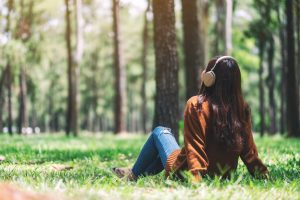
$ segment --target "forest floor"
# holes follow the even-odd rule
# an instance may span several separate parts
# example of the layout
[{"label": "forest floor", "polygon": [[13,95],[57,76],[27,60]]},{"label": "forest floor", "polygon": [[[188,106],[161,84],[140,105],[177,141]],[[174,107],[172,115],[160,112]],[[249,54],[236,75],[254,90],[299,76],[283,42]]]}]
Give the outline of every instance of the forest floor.
[{"label": "forest floor", "polygon": [[[133,135],[129,137],[117,137],[110,135],[95,136],[91,135],[86,135],[75,138],[57,134],[53,135],[48,134],[35,136],[14,136],[0,135],[0,155],[6,158],[0,162],[0,181],[14,185],[23,190],[38,193],[53,195],[67,199],[155,199],[273,199],[300,199],[300,140],[288,139],[278,136],[273,137],[255,138],[262,159],[268,167],[271,173],[271,180],[256,180],[249,175],[244,165],[240,160],[237,172],[233,174],[232,179],[228,180],[220,180],[216,178],[204,177],[202,182],[198,185],[164,179],[164,173],[155,176],[142,178],[135,182],[126,182],[115,177],[110,170],[113,166],[131,166],[147,136]],[[73,167],[62,171],[63,166]]]}]

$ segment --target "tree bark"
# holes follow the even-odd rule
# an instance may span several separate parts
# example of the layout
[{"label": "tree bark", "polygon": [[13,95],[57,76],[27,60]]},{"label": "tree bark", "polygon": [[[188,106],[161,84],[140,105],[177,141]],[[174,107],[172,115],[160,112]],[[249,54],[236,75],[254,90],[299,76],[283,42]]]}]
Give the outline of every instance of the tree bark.
[{"label": "tree bark", "polygon": [[4,94],[5,90],[4,85],[6,84],[7,80],[6,81],[7,73],[7,68],[5,68],[2,72],[0,80],[0,133],[2,132],[3,128],[3,111],[5,99],[4,97],[5,93]]},{"label": "tree bark", "polygon": [[276,7],[277,17],[278,22],[280,25],[278,30],[279,32],[280,46],[281,52],[280,50],[281,56],[281,73],[280,100],[280,133],[283,134],[285,133],[286,129],[286,122],[287,124],[286,117],[286,71],[286,38],[284,28],[283,21],[280,16],[281,16],[280,10],[279,6]]},{"label": "tree bark", "polygon": [[[26,78],[26,74],[25,67],[23,66],[21,66],[20,77],[19,76],[20,90],[20,96],[19,115],[18,132],[19,134],[26,133],[26,128],[28,128],[28,121],[27,102],[27,89]],[[23,129],[24,127],[24,131]]]},{"label": "tree bark", "polygon": [[226,0],[226,12],[225,29],[225,54],[227,55],[231,55],[232,53],[232,23],[233,5],[233,1],[231,0]]},{"label": "tree bark", "polygon": [[[95,132],[99,131],[98,120],[99,118],[97,110],[98,106],[99,92],[97,80],[97,76],[93,76],[92,80],[91,81],[92,96],[92,107],[93,117],[92,121],[93,121],[92,131]],[[94,74],[99,74],[98,65],[99,58],[98,53],[99,55],[99,49],[96,49],[93,53],[91,57],[93,59],[93,63],[91,69],[91,70],[93,73]]]},{"label": "tree bark", "polygon": [[[8,105],[8,124],[7,122],[8,127],[8,131],[11,136],[13,134],[12,125],[13,124],[12,117],[12,71],[10,62],[8,59],[6,67],[7,75],[7,81],[6,85],[7,87]],[[6,20],[7,20],[6,33],[10,40],[11,31],[10,30],[10,22],[11,24],[10,18],[11,12],[13,8],[13,0],[8,0],[8,12]]]},{"label": "tree bark", "polygon": [[[77,66],[79,66],[80,63],[82,59],[84,48],[83,31],[83,25],[82,8],[82,0],[76,0],[75,4],[76,8],[76,50],[75,63]],[[78,69],[80,67],[78,67],[76,68]]]},{"label": "tree bark", "polygon": [[126,115],[125,111],[126,101],[126,74],[124,65],[122,61],[121,46],[120,38],[119,15],[119,4],[120,0],[113,0],[113,5],[112,9],[113,17],[114,47],[114,60],[115,82],[115,108],[114,112],[115,124],[115,128],[114,132],[117,134],[121,133],[126,131],[126,121],[125,117]]},{"label": "tree bark", "polygon": [[76,136],[78,132],[77,119],[77,84],[76,67],[74,64],[72,55],[71,38],[71,32],[72,34],[71,27],[70,16],[71,12],[69,8],[70,4],[69,0],[65,0],[66,12],[65,19],[66,17],[66,32],[65,32],[67,52],[68,62],[68,68],[67,72],[68,76],[68,102],[67,109],[66,130],[66,135],[70,135],[71,132],[74,136]]},{"label": "tree bark", "polygon": [[[19,83],[20,88],[19,105],[18,129],[18,134],[26,133],[27,129],[29,125],[28,122],[27,99],[27,77],[26,68],[25,64],[21,64],[20,68]],[[24,0],[20,0],[21,13],[19,23],[17,38],[21,39],[24,43],[30,38],[30,34],[31,24],[33,16],[33,1],[30,2],[29,11],[28,15],[25,15],[24,10]]]},{"label": "tree bark", "polygon": [[217,0],[215,1],[216,5],[216,20],[215,27],[216,31],[215,38],[215,46],[214,55],[224,55],[225,53],[225,25],[226,9],[226,5],[225,0]]},{"label": "tree bark", "polygon": [[274,45],[274,41],[273,36],[270,36],[268,50],[268,73],[267,84],[269,91],[269,107],[270,125],[270,132],[271,134],[275,134],[277,132],[276,117],[276,109],[277,111],[276,104],[274,94],[275,83],[275,79],[274,64],[273,65],[274,57],[274,50],[275,52]]},{"label": "tree bark", "polygon": [[[75,15],[76,13],[76,52],[75,57],[72,68],[73,86],[73,90],[72,101],[74,112],[73,110],[72,125],[73,135],[76,136],[78,135],[78,131],[79,127],[78,120],[79,99],[78,90],[78,82],[79,76],[80,62],[81,64],[84,48],[83,50],[84,45],[83,34],[83,27],[82,6],[82,1],[80,0],[76,0],[75,2],[74,0],[76,10]],[[70,36],[72,33],[72,31],[70,31]]]},{"label": "tree bark", "polygon": [[141,107],[142,119],[142,126],[143,132],[145,135],[148,131],[147,124],[148,119],[147,104],[146,85],[147,81],[148,71],[148,65],[147,58],[149,46],[149,21],[147,17],[150,11],[150,0],[147,0],[147,8],[145,12],[144,20],[144,24],[142,40],[143,47],[142,48],[142,52],[141,61],[143,73],[142,74],[142,86],[141,91],[142,103]]},{"label": "tree bark", "polygon": [[6,67],[7,69],[7,87],[8,103],[8,132],[11,136],[13,134],[12,125],[13,125],[12,112],[12,77],[11,66],[9,62],[9,60]]},{"label": "tree bark", "polygon": [[260,41],[259,52],[260,63],[259,66],[259,96],[260,102],[259,106],[260,118],[260,135],[263,136],[265,132],[265,108],[264,101],[265,103],[264,90],[263,72],[263,66],[264,54],[265,46],[263,41]]},{"label": "tree bark", "polygon": [[203,52],[204,50],[203,46],[204,46],[203,42],[200,38],[199,30],[201,30],[200,26],[200,22],[198,16],[198,0],[193,0],[185,1],[187,0],[182,0],[182,19],[183,23],[184,43],[185,67],[186,94],[186,100],[198,93],[199,85],[199,79],[198,81],[200,66],[204,66],[205,56]]},{"label": "tree bark", "polygon": [[201,67],[205,67],[208,60],[209,45],[208,38],[209,17],[209,0],[199,0],[198,3],[198,18],[200,26],[199,32],[200,36],[200,42],[201,58],[203,58],[203,61],[200,62],[202,62]]},{"label": "tree bark", "polygon": [[37,123],[36,104],[36,96],[35,91],[33,95],[32,93],[31,104],[32,109],[31,107],[32,113],[31,122],[31,126],[33,130],[33,133],[36,133]]},{"label": "tree bark", "polygon": [[175,20],[174,5],[174,0],[153,0],[154,26],[154,36],[155,58],[156,70],[155,74],[156,84],[155,109],[154,121],[153,125],[154,127],[159,125],[171,128],[174,135],[177,140],[178,140],[178,79],[178,62],[176,42]]},{"label": "tree bark", "polygon": [[[296,6],[297,6],[296,9],[296,20],[297,36],[297,63],[296,67],[298,72],[297,74],[298,86],[298,95],[300,95],[300,0],[297,0],[296,3],[297,3]],[[300,100],[300,96],[298,96],[298,104],[300,104]],[[300,105],[299,106],[299,116],[300,114]],[[300,127],[299,128],[300,130]]]},{"label": "tree bark", "polygon": [[296,137],[300,137],[299,124],[299,116],[298,93],[298,89],[296,80],[295,69],[295,49],[294,26],[294,18],[293,11],[294,7],[293,4],[293,0],[286,0],[286,10],[287,24],[286,28],[287,40],[287,76],[286,80],[288,80],[290,84],[286,84],[287,98],[287,125],[288,135],[291,136]]}]

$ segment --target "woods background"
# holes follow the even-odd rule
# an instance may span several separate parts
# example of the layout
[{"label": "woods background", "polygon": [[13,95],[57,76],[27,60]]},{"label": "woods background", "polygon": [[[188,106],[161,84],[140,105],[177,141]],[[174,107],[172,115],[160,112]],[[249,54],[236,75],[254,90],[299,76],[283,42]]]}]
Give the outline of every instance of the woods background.
[{"label": "woods background", "polygon": [[199,80],[199,70],[202,70],[210,58],[216,55],[232,55],[238,60],[242,75],[242,86],[245,98],[252,108],[253,129],[262,135],[280,133],[300,137],[299,117],[300,71],[300,0],[246,0],[242,1],[222,0],[174,0],[133,1],[127,0],[47,0],[39,1],[31,0],[0,0],[0,131],[9,133],[60,132],[76,135],[81,131],[100,133],[113,132],[117,133],[130,132],[148,133],[154,125],[170,126],[176,135],[182,126],[181,120],[186,100],[198,92]]}]

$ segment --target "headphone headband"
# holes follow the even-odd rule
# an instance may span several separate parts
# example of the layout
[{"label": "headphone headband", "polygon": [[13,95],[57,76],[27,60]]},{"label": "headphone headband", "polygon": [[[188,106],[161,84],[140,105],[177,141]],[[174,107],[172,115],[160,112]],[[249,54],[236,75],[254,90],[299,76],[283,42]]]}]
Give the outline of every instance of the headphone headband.
[{"label": "headphone headband", "polygon": [[216,77],[215,73],[213,71],[218,63],[223,60],[226,59],[231,59],[235,61],[236,63],[236,61],[233,57],[229,56],[220,56],[222,57],[218,58],[213,67],[207,72],[203,71],[201,75],[201,78],[203,82],[206,87],[210,87],[215,84]]},{"label": "headphone headband", "polygon": [[231,59],[235,61],[235,59],[233,57],[229,56],[221,56],[220,59],[219,57],[210,71],[213,71],[218,63],[223,60],[226,59]]}]

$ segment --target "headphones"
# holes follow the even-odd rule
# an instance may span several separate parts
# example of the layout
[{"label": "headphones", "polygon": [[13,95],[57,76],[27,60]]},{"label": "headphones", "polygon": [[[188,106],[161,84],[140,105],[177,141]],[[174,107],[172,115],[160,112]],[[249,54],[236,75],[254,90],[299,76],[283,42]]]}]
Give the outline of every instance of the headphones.
[{"label": "headphones", "polygon": [[216,78],[216,76],[214,72],[213,71],[217,65],[217,64],[223,60],[227,59],[231,59],[235,61],[235,59],[233,57],[229,56],[220,56],[222,57],[218,58],[211,70],[207,72],[205,72],[205,69],[201,74],[201,79],[206,87],[210,87],[214,85]]}]

